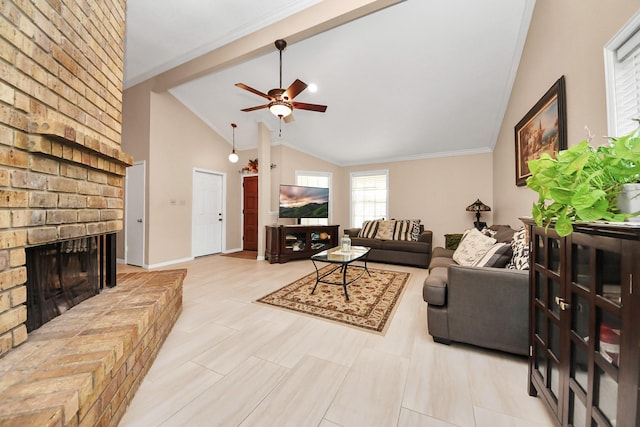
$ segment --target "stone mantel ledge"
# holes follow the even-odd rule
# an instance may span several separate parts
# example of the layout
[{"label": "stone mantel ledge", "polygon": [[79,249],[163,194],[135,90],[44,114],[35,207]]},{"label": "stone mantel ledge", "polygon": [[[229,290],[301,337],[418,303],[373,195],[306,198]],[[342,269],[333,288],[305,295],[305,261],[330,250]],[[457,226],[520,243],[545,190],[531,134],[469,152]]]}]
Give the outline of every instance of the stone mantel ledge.
[{"label": "stone mantel ledge", "polygon": [[[133,157],[110,144],[103,142],[80,131],[69,125],[63,123],[38,120],[32,117],[29,122],[29,133],[28,140],[22,148],[33,153],[41,153],[124,176],[126,167],[133,165]],[[84,150],[96,156],[93,159],[83,154]]]}]

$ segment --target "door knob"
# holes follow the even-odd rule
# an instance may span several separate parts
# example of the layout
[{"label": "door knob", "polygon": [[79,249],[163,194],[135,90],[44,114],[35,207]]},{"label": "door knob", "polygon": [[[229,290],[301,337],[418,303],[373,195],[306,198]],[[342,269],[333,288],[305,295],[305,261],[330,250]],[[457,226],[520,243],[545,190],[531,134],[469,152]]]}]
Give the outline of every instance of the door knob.
[{"label": "door knob", "polygon": [[142,223],[142,219],[137,219],[138,224],[139,223]]}]

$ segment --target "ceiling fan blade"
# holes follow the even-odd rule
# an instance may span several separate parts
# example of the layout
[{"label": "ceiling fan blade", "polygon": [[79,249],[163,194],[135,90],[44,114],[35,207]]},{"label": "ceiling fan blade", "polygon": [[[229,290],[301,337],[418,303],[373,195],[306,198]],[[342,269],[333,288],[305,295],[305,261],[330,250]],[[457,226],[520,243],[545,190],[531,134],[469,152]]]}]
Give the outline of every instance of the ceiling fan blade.
[{"label": "ceiling fan blade", "polygon": [[288,97],[289,102],[295,98],[295,97],[307,88],[307,84],[298,79],[296,79],[286,90],[283,96]]},{"label": "ceiling fan blade", "polygon": [[292,122],[296,120],[291,112],[290,114],[284,117],[283,119],[286,124],[287,122],[287,124]]},{"label": "ceiling fan blade", "polygon": [[290,103],[292,104],[294,108],[319,112],[325,112],[327,108],[327,106],[325,105],[313,104],[298,102],[294,102]]},{"label": "ceiling fan blade", "polygon": [[247,108],[241,110],[241,111],[246,112],[254,111],[256,110],[268,108],[269,104],[264,104],[264,105]]},{"label": "ceiling fan blade", "polygon": [[261,92],[242,83],[236,83],[235,86],[244,89],[257,95],[265,98],[271,100],[272,98],[266,94],[265,94]]}]

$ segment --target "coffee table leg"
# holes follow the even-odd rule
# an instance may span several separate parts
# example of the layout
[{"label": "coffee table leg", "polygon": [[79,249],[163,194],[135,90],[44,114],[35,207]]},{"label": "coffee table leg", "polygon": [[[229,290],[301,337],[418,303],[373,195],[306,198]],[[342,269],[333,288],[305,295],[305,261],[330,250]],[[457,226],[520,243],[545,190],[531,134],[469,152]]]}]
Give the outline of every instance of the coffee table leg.
[{"label": "coffee table leg", "polygon": [[349,298],[347,290],[347,271],[348,265],[344,265],[343,274],[343,287],[345,295],[347,301],[349,301]]},{"label": "coffee table leg", "polygon": [[319,271],[317,266],[314,260],[312,260],[312,262],[316,270],[316,282],[312,290],[311,294],[315,294],[314,293],[318,284],[320,280]]}]

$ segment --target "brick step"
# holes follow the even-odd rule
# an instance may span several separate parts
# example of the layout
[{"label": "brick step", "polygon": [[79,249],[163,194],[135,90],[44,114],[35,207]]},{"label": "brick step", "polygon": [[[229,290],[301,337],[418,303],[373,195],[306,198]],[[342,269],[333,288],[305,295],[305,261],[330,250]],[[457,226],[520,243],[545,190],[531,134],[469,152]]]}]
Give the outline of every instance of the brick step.
[{"label": "brick step", "polygon": [[28,341],[13,350],[0,360],[0,426],[32,425],[37,426],[117,426],[134,394],[182,310],[182,286],[186,269],[151,272],[127,273],[118,275],[116,287],[105,290],[100,294],[81,303],[29,334]]}]

